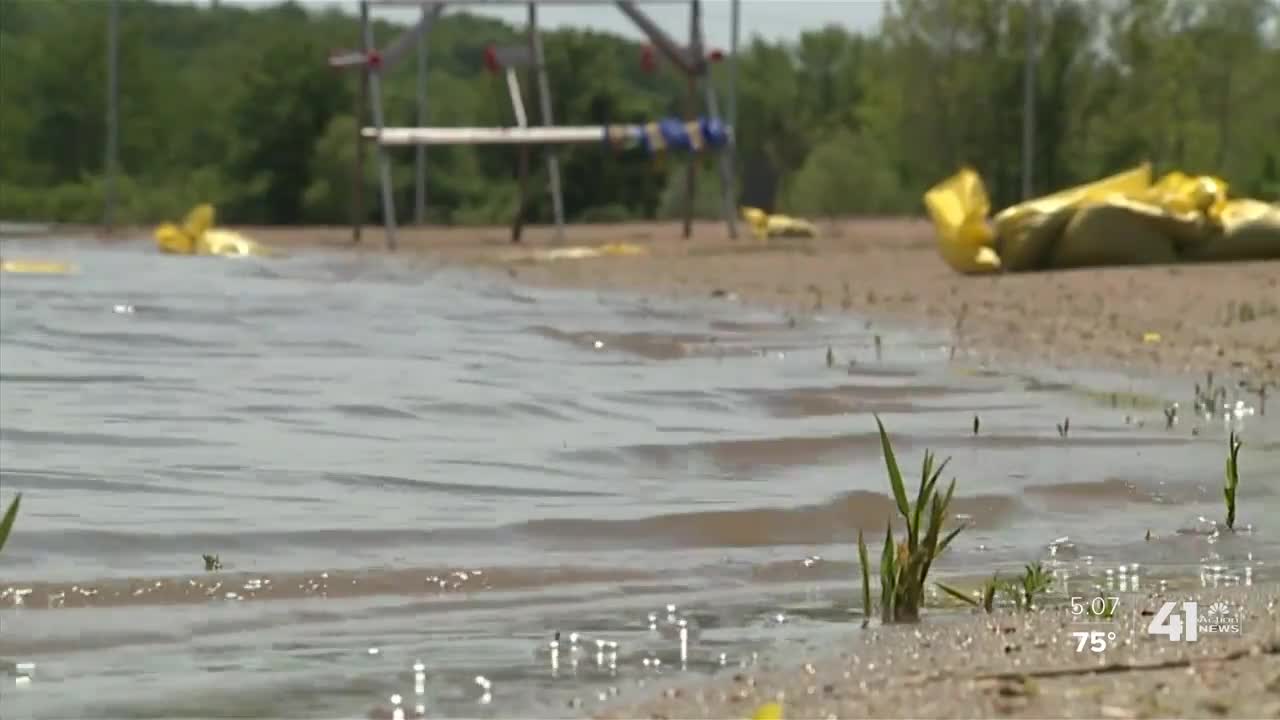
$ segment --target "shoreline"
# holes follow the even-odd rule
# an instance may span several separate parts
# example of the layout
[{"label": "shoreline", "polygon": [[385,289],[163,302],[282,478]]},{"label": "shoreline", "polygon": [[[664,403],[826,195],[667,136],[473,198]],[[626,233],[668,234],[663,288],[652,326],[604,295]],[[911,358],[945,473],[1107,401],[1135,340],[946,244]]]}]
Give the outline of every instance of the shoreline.
[{"label": "shoreline", "polygon": [[[1279,262],[1125,268],[982,277],[956,275],[938,258],[931,225],[922,220],[882,218],[822,223],[828,236],[819,240],[729,241],[718,223],[698,223],[692,240],[682,241],[676,223],[570,227],[565,245],[635,242],[648,254],[548,262],[510,257],[510,253],[555,247],[549,227],[535,228],[520,247],[509,244],[505,228],[401,229],[400,254],[406,264],[435,263],[505,275],[522,284],[701,299],[731,294],[744,303],[794,314],[849,313],[873,320],[953,332],[959,347],[977,359],[1044,364],[1069,369],[1096,368],[1175,375],[1246,372],[1256,379],[1280,380],[1273,358],[1280,358]],[[790,667],[744,670],[653,691],[652,700],[618,706],[596,717],[750,717],[756,707],[782,693],[786,717],[1152,717],[1280,717],[1280,582],[1255,587],[1199,592],[1202,603],[1230,597],[1245,605],[1244,635],[1204,637],[1197,645],[1147,637],[1143,612],[1160,605],[1149,597],[1133,598],[1129,616],[1117,615],[1117,631],[1133,643],[1107,655],[1107,663],[1139,664],[1099,674],[1066,644],[1071,636],[1062,611],[1028,615],[937,612],[920,624],[841,633],[831,657]],[[349,246],[349,228],[236,228],[263,243],[289,251],[310,249],[383,255],[381,228],[367,228],[363,246]],[[125,242],[148,236],[148,228],[118,236]],[[1158,342],[1143,338],[1151,332],[1161,333]],[[849,577],[851,594],[859,580]]]},{"label": "shoreline", "polygon": [[[604,720],[631,718],[749,718],[763,703],[779,702],[785,718],[903,718],[1079,717],[1084,718],[1217,717],[1280,718],[1280,584],[1209,591],[1184,595],[1171,593],[1157,601],[1152,594],[1136,599],[1123,595],[1110,622],[1073,623],[1066,608],[1026,613],[960,614],[914,625],[874,626],[857,634],[841,633],[839,654],[791,663],[789,667],[731,670],[702,682],[670,683],[646,701],[618,704],[592,716]],[[1146,632],[1160,601],[1198,597],[1202,607],[1223,599],[1240,614],[1241,634],[1202,634],[1196,642],[1176,642]],[[1101,631],[1109,646],[1104,653],[1076,649],[1079,639],[1070,633]]]},{"label": "shoreline", "polygon": [[[860,218],[818,222],[821,238],[760,241],[746,236],[730,241],[722,223],[695,222],[691,239],[683,241],[677,221],[567,226],[563,246],[626,243],[643,247],[644,254],[546,261],[531,256],[557,246],[552,227],[528,227],[523,244],[512,245],[505,227],[400,227],[398,254],[411,262],[427,261],[503,273],[524,284],[592,290],[618,290],[680,299],[721,297],[797,315],[839,313],[947,333],[954,338],[959,353],[973,360],[1047,365],[1061,369],[1098,369],[1192,377],[1240,375],[1255,387],[1267,383],[1280,390],[1280,261],[1126,267],[968,277],[951,271],[939,257],[932,224],[921,218]],[[288,251],[311,249],[385,255],[383,228],[369,226],[359,246],[352,246],[350,227],[233,227],[262,243]],[[57,237],[88,237],[104,243],[149,236],[150,228],[123,229],[110,239],[97,234],[93,228],[54,228]]]}]

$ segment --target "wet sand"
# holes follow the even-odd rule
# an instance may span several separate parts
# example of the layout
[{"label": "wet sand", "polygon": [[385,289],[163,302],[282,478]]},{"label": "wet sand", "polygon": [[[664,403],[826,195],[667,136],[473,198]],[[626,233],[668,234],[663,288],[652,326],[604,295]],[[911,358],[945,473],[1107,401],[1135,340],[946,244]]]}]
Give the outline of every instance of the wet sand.
[{"label": "wet sand", "polygon": [[[987,358],[1071,367],[1097,367],[1198,375],[1209,372],[1247,371],[1260,382],[1280,382],[1280,261],[1098,269],[969,278],[952,272],[937,255],[933,228],[925,219],[866,218],[819,223],[825,236],[811,240],[728,240],[723,224],[697,223],[692,240],[680,240],[677,222],[570,226],[564,244],[583,245],[623,242],[645,245],[649,254],[547,262],[512,259],[511,254],[556,244],[550,228],[532,228],[521,247],[509,244],[506,228],[401,228],[398,239],[401,252],[430,253],[451,262],[498,267],[525,283],[595,289],[622,289],[679,297],[726,296],[799,314],[844,312],[953,332],[961,353]],[[310,246],[350,247],[349,228],[243,228],[261,241],[284,247]],[[371,252],[384,246],[381,228],[367,228],[362,246]]]},{"label": "wet sand", "polygon": [[[832,643],[841,648],[839,656],[766,671],[736,670],[713,683],[694,687],[668,686],[648,702],[620,706],[597,716],[603,718],[745,718],[765,702],[780,701],[786,718],[870,717],[902,718],[1076,717],[1083,718],[1215,717],[1280,718],[1280,620],[1277,605],[1280,594],[1273,588],[1198,591],[1202,615],[1208,602],[1222,600],[1240,609],[1242,634],[1202,634],[1195,643],[1177,642],[1145,632],[1161,600],[1132,603],[1124,596],[1112,621],[1073,625],[1069,610],[1055,609],[1032,614],[998,613],[935,619],[916,626],[881,627]],[[1077,652],[1073,631],[1116,633],[1105,653]]]}]

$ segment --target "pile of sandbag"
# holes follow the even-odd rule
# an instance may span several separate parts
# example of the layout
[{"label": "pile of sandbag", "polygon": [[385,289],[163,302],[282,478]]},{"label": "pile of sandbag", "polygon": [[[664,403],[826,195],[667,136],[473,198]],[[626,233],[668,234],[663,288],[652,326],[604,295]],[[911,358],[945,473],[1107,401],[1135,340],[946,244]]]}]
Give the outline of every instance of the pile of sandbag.
[{"label": "pile of sandbag", "polygon": [[1096,266],[1239,260],[1280,259],[1280,206],[1252,199],[1229,199],[1226,183],[1217,178],[1172,172],[1153,182],[1149,163],[1123,173],[1006,208],[988,222],[989,200],[980,177],[968,167],[931,189],[925,196],[926,206],[938,232],[940,253],[952,268],[963,273],[1014,272]]},{"label": "pile of sandbag", "polygon": [[193,255],[213,255],[229,257],[271,256],[280,254],[235,231],[215,227],[215,208],[209,204],[201,204],[189,211],[181,226],[170,223],[164,223],[157,227],[153,234],[157,248],[163,253]]}]

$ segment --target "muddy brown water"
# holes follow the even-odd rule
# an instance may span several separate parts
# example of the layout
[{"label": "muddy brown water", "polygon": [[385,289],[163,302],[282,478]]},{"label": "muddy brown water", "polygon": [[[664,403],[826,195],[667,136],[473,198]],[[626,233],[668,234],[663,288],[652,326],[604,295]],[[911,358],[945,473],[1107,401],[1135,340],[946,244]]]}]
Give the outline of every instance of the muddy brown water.
[{"label": "muddy brown water", "polygon": [[[707,673],[820,642],[859,619],[854,542],[859,527],[879,539],[891,509],[873,412],[889,426],[912,491],[925,448],[951,459],[958,520],[969,525],[935,572],[958,583],[1040,559],[1072,584],[1135,591],[1165,580],[1194,586],[1264,582],[1280,549],[1273,519],[1280,508],[1280,424],[1232,392],[1232,412],[1199,418],[1191,409],[1191,381],[970,367],[963,351],[950,363],[949,340],[838,317],[787,318],[720,299],[678,305],[642,297],[522,288],[488,276],[398,264],[394,258],[313,254],[273,261],[162,257],[141,244],[119,249],[7,242],[5,256],[57,257],[80,266],[73,277],[4,276],[0,296],[0,502],[23,492],[22,515],[0,561],[0,714],[5,718],[282,717],[405,716],[573,716],[634,693],[657,676]],[[1244,432],[1240,518],[1252,532],[1211,536],[1206,518],[1219,519],[1226,429]],[[1178,424],[1167,430],[1161,406],[1180,401]],[[202,554],[217,554],[223,569],[205,573]],[[1067,438],[1055,428],[1070,416]]]}]

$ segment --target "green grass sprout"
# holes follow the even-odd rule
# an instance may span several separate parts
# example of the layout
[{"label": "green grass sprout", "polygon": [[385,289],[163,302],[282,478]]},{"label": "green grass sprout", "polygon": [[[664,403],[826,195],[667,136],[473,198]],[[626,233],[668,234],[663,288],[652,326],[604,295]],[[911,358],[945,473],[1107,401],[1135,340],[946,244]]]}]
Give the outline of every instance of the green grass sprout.
[{"label": "green grass sprout", "polygon": [[2,550],[6,543],[16,519],[20,505],[22,495],[18,494],[10,503],[0,523],[0,550]]},{"label": "green grass sprout", "polygon": [[[938,481],[948,461],[935,465],[935,455],[926,450],[922,464],[920,483],[914,503],[909,500],[903,478],[889,436],[877,414],[876,418],[886,468],[897,512],[905,522],[905,539],[901,542],[895,542],[892,523],[887,523],[880,564],[881,594],[881,620],[886,623],[917,621],[924,602],[927,577],[932,564],[963,529],[963,524],[943,536],[942,530],[955,489],[955,480],[951,482],[945,493],[938,493]],[[864,543],[860,537],[859,550],[864,586],[864,604],[870,604],[869,565]]]},{"label": "green grass sprout", "polygon": [[1239,482],[1238,457],[1242,444],[1234,431],[1229,434],[1228,453],[1225,471],[1224,497],[1227,511],[1226,524],[1229,530],[1234,530],[1236,515],[1236,495]]}]

